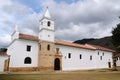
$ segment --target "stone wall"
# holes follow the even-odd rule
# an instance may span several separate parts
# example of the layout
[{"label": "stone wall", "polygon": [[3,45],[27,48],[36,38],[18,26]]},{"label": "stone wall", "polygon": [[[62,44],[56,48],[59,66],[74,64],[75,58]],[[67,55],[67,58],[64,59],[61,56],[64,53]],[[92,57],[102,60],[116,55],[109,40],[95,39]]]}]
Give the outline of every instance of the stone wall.
[{"label": "stone wall", "polygon": [[38,68],[36,67],[12,67],[14,68],[10,67],[9,70],[11,72],[29,72],[38,71]]},{"label": "stone wall", "polygon": [[[39,70],[54,70],[54,58],[55,50],[54,52],[55,47],[54,46],[55,44],[51,42],[42,41],[39,43],[39,47],[38,60],[38,64]],[[48,47],[49,44],[50,45],[50,49],[49,51],[47,47]]]}]

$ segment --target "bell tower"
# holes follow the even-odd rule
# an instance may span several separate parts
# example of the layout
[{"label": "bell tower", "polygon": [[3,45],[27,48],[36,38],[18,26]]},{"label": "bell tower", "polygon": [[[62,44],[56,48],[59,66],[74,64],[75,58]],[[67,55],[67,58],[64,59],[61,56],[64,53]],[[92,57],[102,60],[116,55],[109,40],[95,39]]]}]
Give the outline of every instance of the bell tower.
[{"label": "bell tower", "polygon": [[51,18],[48,8],[47,8],[43,17],[40,21],[39,24],[40,22],[39,31],[39,47],[38,62],[38,69],[41,70],[54,70],[54,57],[55,53],[54,48],[55,48],[54,39],[54,22]]},{"label": "bell tower", "polygon": [[51,18],[48,8],[47,8],[45,13],[43,17],[40,21],[39,34],[39,40],[41,40],[44,41],[42,40],[50,42],[54,42],[54,22]]}]

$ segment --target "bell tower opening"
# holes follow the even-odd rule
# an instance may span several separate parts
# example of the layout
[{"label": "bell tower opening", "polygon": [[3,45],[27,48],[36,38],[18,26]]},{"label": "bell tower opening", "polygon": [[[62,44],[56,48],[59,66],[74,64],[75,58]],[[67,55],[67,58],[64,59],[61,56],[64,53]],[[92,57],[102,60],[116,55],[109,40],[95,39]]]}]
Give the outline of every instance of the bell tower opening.
[{"label": "bell tower opening", "polygon": [[48,21],[47,26],[50,27],[50,23],[51,25],[50,21]]}]

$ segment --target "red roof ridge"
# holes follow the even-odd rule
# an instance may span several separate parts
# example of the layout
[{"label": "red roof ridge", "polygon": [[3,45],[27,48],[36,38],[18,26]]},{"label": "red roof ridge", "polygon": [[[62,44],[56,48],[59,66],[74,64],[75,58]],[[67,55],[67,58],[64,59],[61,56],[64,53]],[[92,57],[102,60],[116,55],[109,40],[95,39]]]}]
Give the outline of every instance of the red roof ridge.
[{"label": "red roof ridge", "polygon": [[96,49],[96,48],[88,44],[85,44],[86,48],[87,46],[95,49]]},{"label": "red roof ridge", "polygon": [[57,44],[69,46],[78,47],[79,48],[90,49],[94,50],[94,48],[90,46],[86,46],[82,44],[78,44],[74,43],[61,40],[55,40],[55,44]]},{"label": "red roof ridge", "polygon": [[97,45],[91,44],[84,44],[87,45],[91,46],[99,50],[109,51],[112,52],[116,52],[114,50],[107,48]]},{"label": "red roof ridge", "polygon": [[34,40],[38,41],[38,37],[36,36],[26,34],[20,33],[19,34],[19,38],[21,39]]}]

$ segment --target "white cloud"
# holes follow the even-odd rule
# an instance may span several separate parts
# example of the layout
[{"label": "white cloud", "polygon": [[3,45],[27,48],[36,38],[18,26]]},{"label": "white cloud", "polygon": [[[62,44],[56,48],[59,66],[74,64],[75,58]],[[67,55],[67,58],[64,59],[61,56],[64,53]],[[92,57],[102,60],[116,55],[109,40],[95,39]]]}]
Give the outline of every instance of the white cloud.
[{"label": "white cloud", "polygon": [[[75,41],[73,40],[79,39],[92,37],[97,38],[106,36],[110,36],[111,35],[111,31],[112,27],[115,27],[118,22],[118,18],[120,11],[120,1],[118,0],[115,1],[111,0],[85,0],[83,1],[79,1],[76,3],[68,4],[63,2],[59,4],[53,1],[50,2],[52,4],[48,4],[50,3],[48,2],[43,2],[43,6],[47,5],[51,7],[50,8],[53,18],[55,18],[57,32],[56,30],[56,37],[60,39],[71,40]],[[69,24],[73,23],[73,25],[72,26]],[[75,27],[76,26],[78,27]],[[78,31],[79,30],[81,31]]]},{"label": "white cloud", "polygon": [[[10,37],[9,36],[11,35],[14,28],[15,23],[16,24],[20,24],[24,22],[21,21],[27,16],[33,13],[31,8],[28,7],[24,5],[20,4],[16,2],[14,2],[11,0],[0,0],[0,47],[3,47],[1,46],[6,47],[10,42]],[[28,32],[30,32],[29,30]]]},{"label": "white cloud", "polygon": [[0,36],[0,48],[3,47],[7,47],[8,45],[11,41],[11,36],[8,34],[4,34]]},{"label": "white cloud", "polygon": [[[52,17],[55,21],[56,37],[59,39],[72,41],[84,38],[97,38],[106,36],[110,36],[111,34],[112,27],[115,27],[116,25],[119,21],[118,16],[120,16],[120,0],[80,0],[76,2],[72,3],[60,2],[58,3],[54,1],[56,0],[45,0],[37,1],[41,4],[38,4],[42,7],[42,11],[41,9],[40,13],[35,12],[32,8],[20,3],[16,0],[0,0],[0,14],[1,12],[0,19],[0,47],[2,42],[3,43],[7,38],[2,35],[7,35],[11,34],[13,30],[14,24],[18,24],[20,31],[24,33],[38,35],[39,24],[39,20],[42,16],[45,10],[46,6],[48,6]],[[9,41],[9,38],[6,44],[5,42],[5,45],[7,45]],[[5,40],[2,39],[4,38]],[[1,45],[3,46],[3,44]]]},{"label": "white cloud", "polygon": [[0,8],[4,6],[4,5],[8,5],[12,4],[11,0],[0,0]]}]

